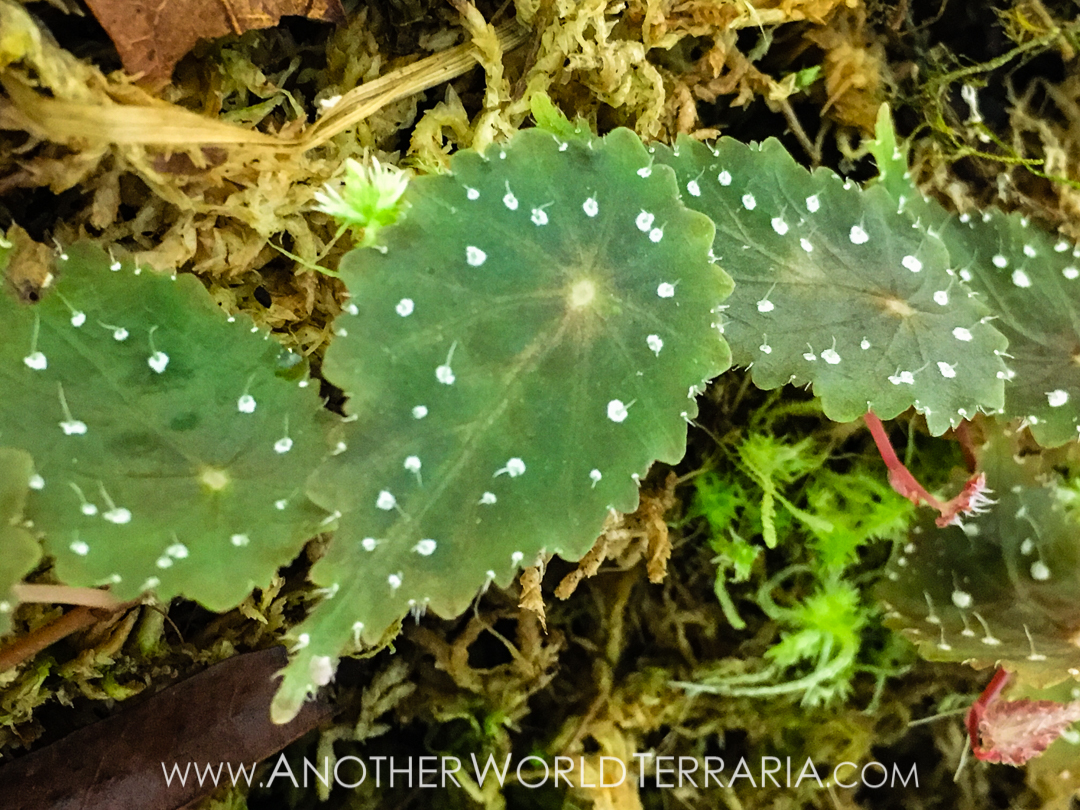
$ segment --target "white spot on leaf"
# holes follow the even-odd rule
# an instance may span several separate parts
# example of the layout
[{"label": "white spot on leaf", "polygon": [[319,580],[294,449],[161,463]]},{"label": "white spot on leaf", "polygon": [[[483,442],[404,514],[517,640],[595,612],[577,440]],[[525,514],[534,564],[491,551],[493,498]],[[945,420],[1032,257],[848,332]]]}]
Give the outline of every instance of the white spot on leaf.
[{"label": "white spot on leaf", "polygon": [[504,467],[496,471],[492,476],[496,477],[502,474],[506,474],[511,478],[515,478],[523,474],[526,470],[526,466],[521,458],[515,457],[509,459]]},{"label": "white spot on leaf", "polygon": [[421,539],[413,548],[414,551],[422,556],[430,556],[436,550],[437,542],[432,539]]},{"label": "white spot on leaf", "polygon": [[951,593],[951,600],[956,607],[962,610],[969,608],[973,602],[973,598],[969,593],[956,589]]},{"label": "white spot on leaf", "polygon": [[160,351],[155,351],[148,359],[148,366],[154,371],[159,374],[163,373],[169,364],[170,359],[168,355]]},{"label": "white spot on leaf", "polygon": [[46,356],[41,351],[36,351],[23,358],[24,365],[33,370],[45,370],[48,364]]},{"label": "white spot on leaf", "polygon": [[409,298],[404,298],[399,301],[395,307],[395,310],[399,316],[406,317],[412,314],[415,308],[414,301]]},{"label": "white spot on leaf", "polygon": [[955,364],[951,364],[941,361],[937,362],[937,364],[939,371],[944,378],[955,378],[956,374],[955,369]]},{"label": "white spot on leaf", "polygon": [[646,337],[646,342],[650,350],[651,350],[658,356],[664,344],[662,339],[657,335],[651,334]]},{"label": "white spot on leaf", "polygon": [[466,259],[468,264],[473,267],[478,267],[484,264],[488,255],[480,248],[473,246],[466,246]]},{"label": "white spot on leaf", "polygon": [[905,255],[901,261],[902,266],[911,272],[916,273],[920,272],[922,270],[923,266],[922,262],[916,257],[912,255]]},{"label": "white spot on leaf", "polygon": [[326,686],[331,680],[334,673],[334,668],[330,656],[314,656],[309,663],[309,674],[313,683],[318,687]]},{"label": "white spot on leaf", "polygon": [[861,245],[869,241],[869,236],[865,230],[859,225],[854,225],[849,232],[849,238],[852,243],[856,245]]},{"label": "white spot on leaf", "polygon": [[961,341],[967,342],[972,340],[972,335],[969,329],[961,327],[957,327],[952,330],[953,337]]},{"label": "white spot on leaf", "polygon": [[607,415],[610,420],[617,423],[623,422],[628,417],[628,409],[621,400],[615,399],[609,402],[607,406]]},{"label": "white spot on leaf", "polygon": [[1049,407],[1060,407],[1066,404],[1069,399],[1069,394],[1065,391],[1061,389],[1057,389],[1046,394],[1048,401]]},{"label": "white spot on leaf", "polygon": [[452,370],[451,366],[447,364],[444,364],[437,367],[435,374],[437,381],[443,384],[450,385],[455,382],[456,378]]},{"label": "white spot on leaf", "polygon": [[241,413],[249,414],[254,412],[256,408],[256,400],[249,394],[244,394],[237,400],[237,410]]},{"label": "white spot on leaf", "polygon": [[594,197],[590,197],[585,200],[582,206],[584,213],[591,218],[596,216],[598,213],[598,205],[597,201]]},{"label": "white spot on leaf", "polygon": [[123,525],[129,523],[132,518],[131,512],[125,508],[116,507],[107,511],[102,515],[107,521],[117,525]]},{"label": "white spot on leaf", "polygon": [[376,507],[381,510],[386,511],[392,510],[396,505],[396,499],[392,493],[387,490],[381,490],[376,501]]},{"label": "white spot on leaf", "polygon": [[659,285],[657,289],[657,295],[662,298],[670,298],[674,296],[675,292],[675,287],[671,283],[665,282]]}]

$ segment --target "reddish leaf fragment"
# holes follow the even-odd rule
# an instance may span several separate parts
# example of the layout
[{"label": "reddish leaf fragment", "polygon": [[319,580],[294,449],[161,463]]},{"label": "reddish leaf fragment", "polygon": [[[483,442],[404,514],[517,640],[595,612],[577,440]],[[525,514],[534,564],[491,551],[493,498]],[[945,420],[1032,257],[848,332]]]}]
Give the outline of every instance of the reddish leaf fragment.
[{"label": "reddish leaf fragment", "polygon": [[[0,766],[0,806],[5,810],[175,810],[211,792],[216,787],[206,767],[219,774],[218,781],[224,783],[243,766],[251,773],[255,763],[272,755],[334,714],[332,706],[323,700],[306,703],[297,717],[287,725],[276,725],[270,722],[269,705],[276,686],[275,673],[286,663],[285,649],[278,647],[235,656],[106,719],[77,730],[49,746]],[[198,768],[203,768],[203,780],[195,776]]]},{"label": "reddish leaf fragment", "polygon": [[1007,671],[999,669],[985,691],[969,710],[966,723],[975,756],[982,761],[1020,766],[1043,752],[1071,725],[1080,720],[1080,701],[1063,704],[1048,700],[1001,700],[1000,695],[1009,677]]},{"label": "reddish leaf fragment", "polygon": [[167,0],[87,0],[88,6],[114,42],[126,70],[133,74],[142,74],[143,81],[156,87],[167,83],[177,62],[202,39],[214,38],[277,25],[282,16],[292,15],[336,23],[344,22],[345,14],[339,0]]}]

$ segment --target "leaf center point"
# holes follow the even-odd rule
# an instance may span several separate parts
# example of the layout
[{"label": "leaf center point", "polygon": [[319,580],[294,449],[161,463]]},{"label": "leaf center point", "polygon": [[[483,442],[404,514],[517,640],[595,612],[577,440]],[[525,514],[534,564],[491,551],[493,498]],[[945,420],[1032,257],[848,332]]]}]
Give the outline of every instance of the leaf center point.
[{"label": "leaf center point", "polygon": [[230,477],[226,471],[218,468],[210,467],[206,467],[199,473],[199,479],[202,484],[209,489],[216,492],[224,489],[230,482]]},{"label": "leaf center point", "polygon": [[915,309],[909,305],[906,301],[896,297],[888,296],[883,299],[883,304],[886,311],[901,318],[908,318],[915,314]]},{"label": "leaf center point", "polygon": [[569,305],[571,309],[578,310],[588,307],[596,299],[596,285],[592,280],[587,278],[577,281],[572,287],[569,294]]}]

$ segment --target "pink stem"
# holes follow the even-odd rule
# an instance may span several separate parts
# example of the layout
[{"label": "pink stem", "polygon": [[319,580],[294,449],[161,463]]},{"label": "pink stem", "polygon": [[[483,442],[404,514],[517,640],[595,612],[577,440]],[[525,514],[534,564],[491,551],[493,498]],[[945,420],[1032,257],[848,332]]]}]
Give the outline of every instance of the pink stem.
[{"label": "pink stem", "polygon": [[989,705],[995,701],[1008,682],[1010,673],[999,667],[990,682],[975,702],[971,706],[966,716],[965,723],[973,750],[978,758],[983,751],[979,729],[982,719]]},{"label": "pink stem", "polygon": [[922,501],[941,512],[946,507],[927,491],[915,478],[898,457],[889,439],[882,422],[872,411],[868,411],[863,418],[869,429],[881,456],[889,471],[889,481],[894,490],[917,505]]}]

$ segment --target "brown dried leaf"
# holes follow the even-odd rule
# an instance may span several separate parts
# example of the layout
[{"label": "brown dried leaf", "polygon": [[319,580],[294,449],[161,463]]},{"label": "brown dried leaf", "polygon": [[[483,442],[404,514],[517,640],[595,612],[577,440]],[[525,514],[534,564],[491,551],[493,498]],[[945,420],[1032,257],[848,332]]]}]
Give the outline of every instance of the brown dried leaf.
[{"label": "brown dried leaf", "polygon": [[200,39],[214,38],[277,25],[282,16],[293,15],[336,23],[344,22],[345,14],[339,0],[167,0],[88,0],[87,5],[112,39],[128,73],[142,74],[142,81],[156,87],[168,83],[175,65]]},{"label": "brown dried leaf", "polygon": [[668,528],[663,516],[676,504],[674,491],[678,476],[670,472],[662,485],[643,488],[638,509],[633,514],[610,513],[600,536],[590,551],[579,561],[577,569],[566,575],[555,590],[555,595],[564,601],[572,594],[583,579],[595,576],[601,564],[608,559],[614,559],[623,570],[633,566],[644,556],[650,582],[659,583],[665,578],[671,547]]},{"label": "brown dried leaf", "polygon": [[13,245],[6,273],[6,283],[19,299],[25,303],[37,302],[42,290],[50,284],[53,278],[54,252],[49,247],[33,240],[26,231],[14,224],[7,233],[7,238]]},{"label": "brown dried leaf", "polygon": [[604,531],[590,550],[580,560],[576,569],[564,577],[555,590],[555,595],[561,600],[568,599],[575,591],[581,580],[595,576],[601,564],[607,557],[608,537],[622,518],[609,515]]},{"label": "brown dried leaf", "polygon": [[518,606],[523,609],[531,611],[536,614],[546,631],[546,612],[541,587],[543,575],[543,571],[540,565],[524,568],[519,579],[522,591]]}]

